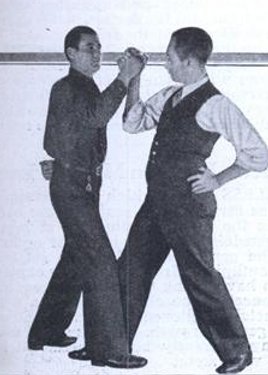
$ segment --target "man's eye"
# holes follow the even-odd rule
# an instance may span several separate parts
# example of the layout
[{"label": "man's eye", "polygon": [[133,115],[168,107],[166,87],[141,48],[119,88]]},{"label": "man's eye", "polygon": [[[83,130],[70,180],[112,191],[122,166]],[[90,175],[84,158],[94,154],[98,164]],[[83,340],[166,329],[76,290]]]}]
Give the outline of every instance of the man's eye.
[{"label": "man's eye", "polygon": [[101,47],[97,45],[98,46],[90,46],[89,49],[91,51],[100,51],[101,49]]}]

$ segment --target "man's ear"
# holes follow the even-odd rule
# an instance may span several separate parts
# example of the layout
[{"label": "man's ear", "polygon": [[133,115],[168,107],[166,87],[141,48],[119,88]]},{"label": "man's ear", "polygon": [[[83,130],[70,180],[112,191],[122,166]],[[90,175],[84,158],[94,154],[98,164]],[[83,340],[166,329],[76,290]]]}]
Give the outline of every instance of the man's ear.
[{"label": "man's ear", "polygon": [[182,62],[184,67],[190,67],[192,65],[191,61],[191,57],[187,57],[183,59]]},{"label": "man's ear", "polygon": [[198,60],[195,57],[191,56],[190,56],[186,59],[188,60],[187,62],[187,66],[191,68],[195,68],[200,65],[199,64]]},{"label": "man's ear", "polygon": [[70,61],[72,61],[74,59],[75,55],[75,50],[76,52],[75,48],[71,47],[68,47],[66,51],[66,53]]}]

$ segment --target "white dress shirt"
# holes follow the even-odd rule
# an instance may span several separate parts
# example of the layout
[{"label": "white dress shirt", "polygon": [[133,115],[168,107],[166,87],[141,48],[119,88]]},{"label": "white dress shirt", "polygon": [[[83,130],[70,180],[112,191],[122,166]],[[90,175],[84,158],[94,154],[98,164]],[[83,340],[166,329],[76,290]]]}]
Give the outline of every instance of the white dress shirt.
[{"label": "white dress shirt", "polygon": [[[207,131],[215,132],[221,135],[234,146],[236,153],[236,164],[248,170],[257,171],[265,170],[268,166],[268,151],[265,143],[252,125],[244,115],[234,103],[224,95],[218,94],[207,100],[201,107],[196,114],[196,121],[201,128]],[[181,100],[208,81],[208,77],[206,76],[196,82],[187,86],[177,85],[170,86],[163,89],[144,102],[140,100],[129,111],[123,125],[123,129],[130,133],[137,133],[156,128],[165,104],[169,97],[182,87],[182,91]]]}]

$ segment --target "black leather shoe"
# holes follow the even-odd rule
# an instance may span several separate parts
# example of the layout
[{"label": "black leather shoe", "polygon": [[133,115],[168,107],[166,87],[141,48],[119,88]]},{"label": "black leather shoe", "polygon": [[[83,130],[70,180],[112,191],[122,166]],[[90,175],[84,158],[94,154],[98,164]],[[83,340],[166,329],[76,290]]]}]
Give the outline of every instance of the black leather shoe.
[{"label": "black leather shoe", "polygon": [[92,359],[91,362],[93,366],[106,366],[114,368],[122,368],[131,369],[144,367],[147,363],[147,359],[138,356],[132,355],[128,354],[130,355],[124,355],[118,356],[104,360],[102,360]]},{"label": "black leather shoe", "polygon": [[40,340],[42,339],[39,339],[29,338],[28,343],[28,348],[32,350],[43,350],[44,346],[61,347],[66,347],[71,345],[76,342],[77,338],[75,337],[70,337],[65,334],[61,335],[63,336],[52,338]]},{"label": "black leather shoe", "polygon": [[237,373],[242,371],[243,370],[252,363],[252,353],[249,349],[246,353],[242,354],[227,362],[224,362],[221,366],[216,369],[217,372],[221,374],[230,373]]},{"label": "black leather shoe", "polygon": [[91,360],[92,365],[95,366],[107,366],[115,368],[138,368],[143,367],[147,364],[147,360],[145,358],[132,355],[131,354],[112,357],[108,359],[102,359],[92,358],[91,354],[89,353],[85,347],[84,348],[70,352],[68,355],[71,359],[86,361]]},{"label": "black leather shoe", "polygon": [[84,348],[77,350],[71,351],[73,352],[68,353],[68,355],[71,359],[80,360],[84,361],[91,360],[91,357],[86,348],[84,346]]}]

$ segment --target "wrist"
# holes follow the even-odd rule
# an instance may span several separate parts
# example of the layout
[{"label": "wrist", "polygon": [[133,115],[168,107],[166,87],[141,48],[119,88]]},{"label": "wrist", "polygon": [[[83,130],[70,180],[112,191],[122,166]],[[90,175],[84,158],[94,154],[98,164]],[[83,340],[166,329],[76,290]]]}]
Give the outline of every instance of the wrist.
[{"label": "wrist", "polygon": [[129,88],[136,89],[138,88],[139,90],[140,84],[140,79],[141,75],[139,74],[135,76],[130,80],[129,87]]},{"label": "wrist", "polygon": [[121,81],[126,86],[124,87],[128,88],[130,82],[130,78],[124,74],[120,72],[119,73],[117,76],[117,79]]}]

